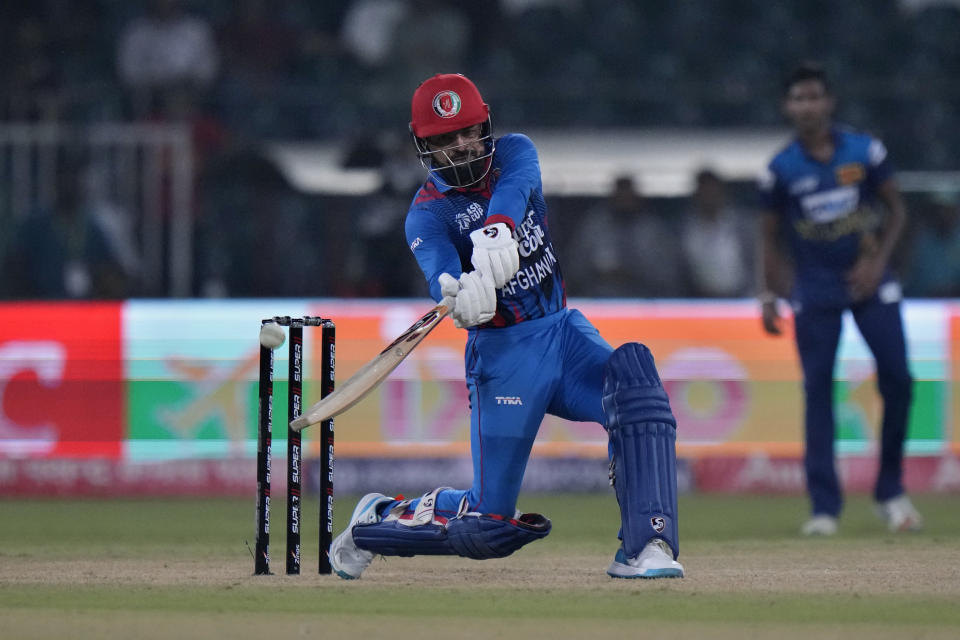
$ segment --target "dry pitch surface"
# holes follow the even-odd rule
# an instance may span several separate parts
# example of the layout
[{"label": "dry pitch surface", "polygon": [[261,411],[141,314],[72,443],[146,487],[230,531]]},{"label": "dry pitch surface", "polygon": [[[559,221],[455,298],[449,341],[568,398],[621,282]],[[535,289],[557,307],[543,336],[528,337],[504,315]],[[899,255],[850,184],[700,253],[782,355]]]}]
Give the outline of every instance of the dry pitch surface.
[{"label": "dry pitch surface", "polygon": [[[45,502],[0,502],[0,626],[3,638],[206,638],[333,637],[334,633],[375,637],[531,637],[812,638],[960,638],[960,530],[956,496],[930,496],[917,501],[928,515],[928,531],[917,535],[887,535],[868,513],[868,502],[858,498],[848,507],[842,534],[835,539],[805,540],[795,534],[804,503],[794,498],[685,497],[681,504],[685,580],[613,581],[603,572],[613,553],[610,529],[616,512],[608,496],[531,496],[525,508],[544,510],[556,523],[552,535],[506,559],[479,562],[456,558],[377,559],[361,581],[348,581],[315,574],[316,540],[304,550],[304,574],[251,577],[252,561],[243,543],[253,525],[249,501]],[[282,512],[274,518],[274,571],[282,571]],[[345,499],[337,502],[339,521],[353,506]]]}]

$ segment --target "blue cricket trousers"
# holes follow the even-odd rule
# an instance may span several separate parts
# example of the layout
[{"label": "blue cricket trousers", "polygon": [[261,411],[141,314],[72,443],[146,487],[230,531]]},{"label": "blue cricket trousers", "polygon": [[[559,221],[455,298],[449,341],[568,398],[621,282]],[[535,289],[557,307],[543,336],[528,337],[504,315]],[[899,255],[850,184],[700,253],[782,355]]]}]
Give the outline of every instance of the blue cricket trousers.
[{"label": "blue cricket trousers", "polygon": [[[835,464],[835,430],[833,376],[842,323],[843,308],[821,308],[805,305],[795,317],[796,340],[803,371],[806,401],[805,414],[805,467],[813,514],[840,515],[843,499]],[[883,303],[875,296],[850,308],[857,326],[876,361],[878,389],[883,401],[879,470],[874,493],[875,500],[882,501],[903,493],[902,476],[902,458],[912,391],[912,378],[908,368],[905,340],[899,302]]]},{"label": "blue cricket trousers", "polygon": [[[469,511],[513,517],[525,470],[540,425],[546,413],[575,421],[594,421],[603,429],[602,386],[605,366],[613,350],[589,321],[576,309],[564,309],[556,314],[504,328],[471,331],[465,347],[466,378],[471,406],[471,449],[474,481],[470,490],[445,490],[438,494],[436,512],[447,517],[455,514],[461,500],[466,494]],[[397,503],[390,503],[380,509],[383,514]],[[418,503],[416,499],[407,508],[412,511]]]}]

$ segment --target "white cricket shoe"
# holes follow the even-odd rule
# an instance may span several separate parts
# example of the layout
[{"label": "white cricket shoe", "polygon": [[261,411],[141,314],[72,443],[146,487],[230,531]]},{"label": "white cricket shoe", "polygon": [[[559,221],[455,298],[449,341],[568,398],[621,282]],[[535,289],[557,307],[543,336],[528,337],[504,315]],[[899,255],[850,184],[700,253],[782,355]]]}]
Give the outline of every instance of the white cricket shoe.
[{"label": "white cricket shoe", "polygon": [[360,578],[362,573],[371,563],[375,554],[371,552],[360,549],[355,545],[352,532],[355,525],[360,524],[376,523],[381,520],[377,507],[385,502],[390,502],[394,499],[379,493],[371,493],[364,496],[358,503],[345,530],[332,541],[329,551],[329,556],[332,569],[340,577],[344,579],[355,579]]},{"label": "white cricket shoe", "polygon": [[824,514],[821,514],[812,516],[801,528],[801,533],[805,536],[831,536],[836,534],[838,529],[838,521],[836,517]]},{"label": "white cricket shoe", "polygon": [[684,578],[684,570],[682,565],[673,559],[673,552],[667,543],[659,538],[653,538],[635,558],[627,558],[622,547],[618,549],[614,560],[606,571],[611,577],[632,579],[637,578],[647,579],[662,578]]},{"label": "white cricket shoe", "polygon": [[901,495],[876,505],[876,512],[886,523],[890,532],[919,531],[923,526],[923,519],[906,494]]}]

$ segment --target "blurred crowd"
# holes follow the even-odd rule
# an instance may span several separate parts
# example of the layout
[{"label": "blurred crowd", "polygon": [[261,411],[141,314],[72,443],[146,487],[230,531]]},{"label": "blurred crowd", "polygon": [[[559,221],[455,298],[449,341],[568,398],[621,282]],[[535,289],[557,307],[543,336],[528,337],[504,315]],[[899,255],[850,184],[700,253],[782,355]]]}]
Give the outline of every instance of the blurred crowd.
[{"label": "blurred crowd", "polygon": [[[496,132],[540,128],[778,126],[781,75],[801,58],[817,57],[835,79],[841,101],[838,117],[883,137],[899,169],[956,171],[960,163],[960,5],[950,0],[812,0],[771,3],[760,0],[730,0],[720,9],[708,0],[673,3],[609,0],[353,0],[333,3],[286,0],[37,0],[6,5],[0,27],[0,122],[88,125],[105,122],[169,122],[188,125],[194,148],[192,212],[195,227],[192,296],[421,296],[427,291],[403,241],[402,219],[420,174],[403,135],[412,88],[437,71],[460,70],[474,78],[494,106]],[[569,296],[741,297],[753,294],[756,201],[751,184],[729,184],[709,166],[701,168],[689,197],[649,199],[629,176],[612,176],[607,198],[548,196],[560,254],[575,250],[588,258],[566,264]],[[80,149],[59,151],[56,197],[36,211],[16,212],[0,206],[0,296],[110,298],[162,294],[169,286],[144,280],[140,218],[97,189],[96,168]],[[895,261],[910,296],[960,296],[960,187],[910,195],[911,225]],[[296,190],[261,150],[268,140],[333,140],[343,143],[345,165],[383,170],[383,187],[362,196],[306,194]],[[0,161],[0,189],[12,189],[12,174],[4,151]]]}]

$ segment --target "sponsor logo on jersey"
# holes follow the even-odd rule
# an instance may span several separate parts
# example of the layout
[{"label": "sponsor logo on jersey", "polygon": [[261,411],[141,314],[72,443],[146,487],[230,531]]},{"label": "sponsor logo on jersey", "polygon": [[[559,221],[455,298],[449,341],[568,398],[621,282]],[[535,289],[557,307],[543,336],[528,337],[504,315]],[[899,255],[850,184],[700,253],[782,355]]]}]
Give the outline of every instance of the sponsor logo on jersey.
[{"label": "sponsor logo on jersey", "polygon": [[498,405],[518,405],[522,406],[522,401],[520,397],[496,396],[495,399]]},{"label": "sponsor logo on jersey", "polygon": [[809,220],[818,224],[828,223],[846,216],[857,208],[859,203],[859,192],[857,188],[852,186],[844,186],[808,195],[800,199],[800,203],[805,216]]},{"label": "sponsor logo on jersey", "polygon": [[863,165],[858,163],[849,163],[838,167],[835,171],[836,182],[840,185],[849,185],[861,182],[865,177],[865,169]]},{"label": "sponsor logo on jersey", "polygon": [[433,109],[437,115],[443,118],[450,118],[456,116],[459,112],[461,108],[461,99],[457,93],[449,90],[444,90],[435,95],[432,102]]},{"label": "sponsor logo on jersey", "polygon": [[790,185],[789,190],[790,194],[796,196],[816,190],[819,185],[819,178],[813,174],[809,176],[805,176],[793,181]]},{"label": "sponsor logo on jersey", "polygon": [[832,242],[853,234],[860,235],[871,232],[877,225],[877,217],[874,211],[868,207],[858,207],[854,212],[836,219],[821,223],[808,219],[799,219],[794,222],[794,229],[801,238],[817,242]]},{"label": "sponsor logo on jersey", "polygon": [[485,211],[483,206],[476,202],[472,202],[467,207],[465,211],[456,214],[455,218],[461,235],[465,232],[472,231],[473,223],[485,217]]},{"label": "sponsor logo on jersey", "polygon": [[518,251],[521,257],[528,257],[540,247],[544,245],[546,233],[534,217],[534,210],[529,210],[523,222],[518,226],[514,232],[514,239],[519,243]]}]

